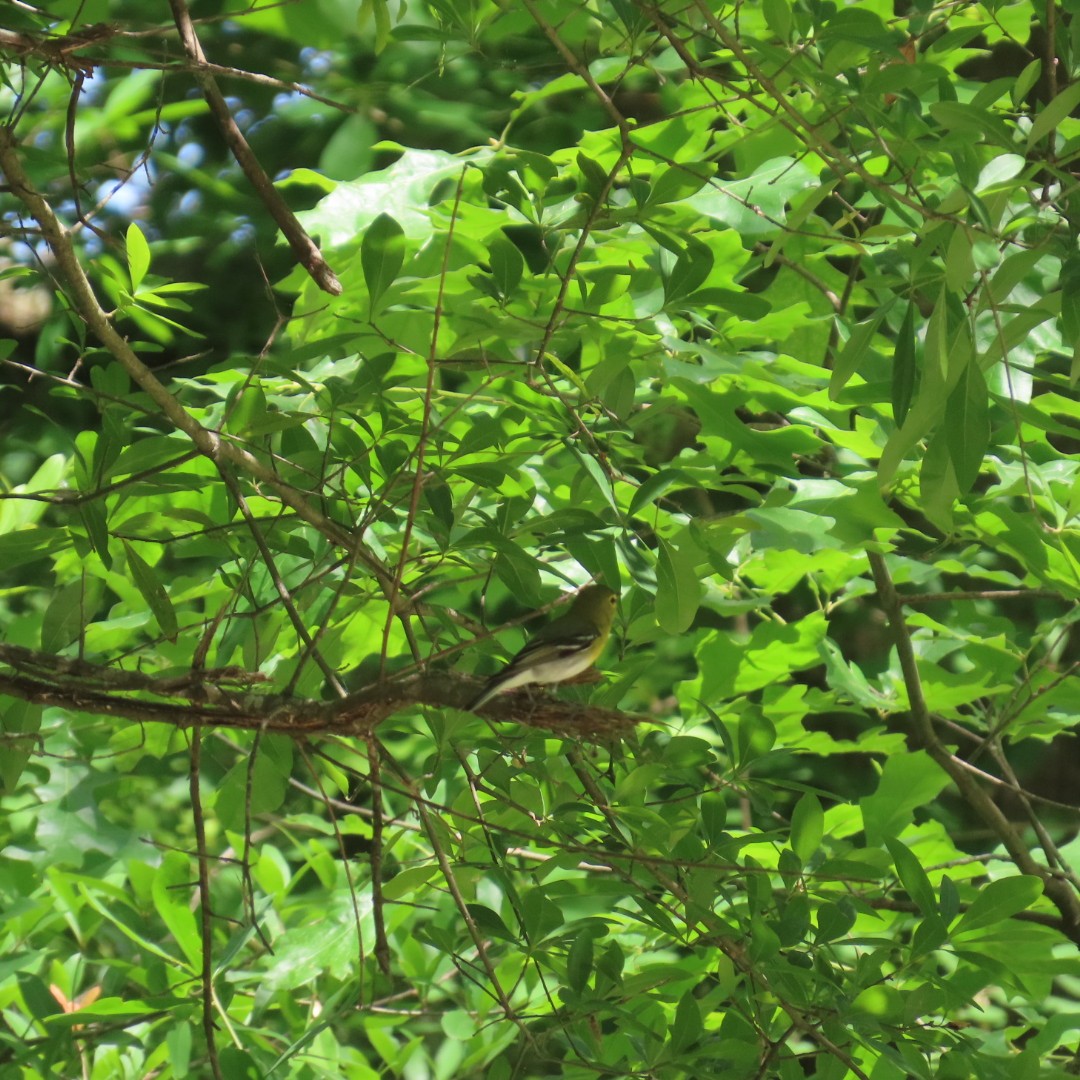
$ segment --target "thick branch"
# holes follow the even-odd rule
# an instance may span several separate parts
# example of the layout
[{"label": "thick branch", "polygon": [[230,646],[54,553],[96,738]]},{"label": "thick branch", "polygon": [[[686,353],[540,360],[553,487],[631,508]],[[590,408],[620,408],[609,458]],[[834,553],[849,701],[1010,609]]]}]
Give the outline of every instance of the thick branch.
[{"label": "thick branch", "polygon": [[[36,664],[33,675],[0,670],[0,694],[41,705],[141,722],[167,723],[184,729],[195,725],[251,730],[267,730],[289,735],[368,735],[387,717],[414,706],[463,708],[475,695],[481,683],[452,673],[419,674],[402,680],[373,684],[338,701],[326,702],[283,698],[277,695],[227,690],[209,678],[198,684],[194,678],[154,680],[147,678],[134,688],[127,679],[128,674],[79,661],[74,669],[60,658],[55,660],[64,667],[51,677]],[[638,722],[637,717],[613,710],[562,702],[551,695],[534,696],[524,692],[499,697],[485,708],[485,714],[499,721],[509,721],[590,742],[598,742],[628,734]]]}]

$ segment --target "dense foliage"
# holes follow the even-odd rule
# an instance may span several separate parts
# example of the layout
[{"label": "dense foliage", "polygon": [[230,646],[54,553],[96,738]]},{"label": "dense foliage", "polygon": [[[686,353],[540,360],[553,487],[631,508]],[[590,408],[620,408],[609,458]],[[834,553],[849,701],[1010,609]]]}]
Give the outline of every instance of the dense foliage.
[{"label": "dense foliage", "polygon": [[[3,389],[0,453],[0,838],[0,1075],[16,1077],[372,1077],[943,1078],[1072,1076],[1080,1052],[1077,797],[1080,377],[1080,18],[1073,5],[572,0],[312,0],[251,8],[245,0],[151,6],[116,0],[9,5],[0,34]],[[530,613],[594,578],[621,590],[620,618],[597,679],[463,710],[478,684],[524,641]]]}]

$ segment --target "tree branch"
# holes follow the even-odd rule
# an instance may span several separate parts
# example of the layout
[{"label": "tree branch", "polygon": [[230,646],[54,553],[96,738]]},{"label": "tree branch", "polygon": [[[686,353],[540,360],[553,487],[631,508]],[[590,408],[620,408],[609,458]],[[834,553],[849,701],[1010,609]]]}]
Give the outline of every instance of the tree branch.
[{"label": "tree branch", "polygon": [[[452,673],[417,674],[400,680],[372,684],[342,699],[326,702],[224,689],[211,672],[156,680],[89,664],[41,655],[31,674],[0,671],[0,693],[35,704],[144,722],[166,723],[183,729],[196,725],[247,730],[265,730],[291,735],[368,735],[387,717],[417,705],[462,709],[475,695],[481,682]],[[495,721],[512,722],[589,742],[601,742],[630,733],[641,718],[614,710],[563,702],[550,695],[534,698],[524,691],[503,696],[489,703],[483,712]],[[50,660],[55,667],[50,674],[44,660]],[[239,682],[231,668],[228,681]],[[246,681],[256,681],[260,676],[248,675]]]},{"label": "tree branch", "polygon": [[886,614],[894,636],[909,702],[909,713],[916,738],[953,782],[969,805],[999,839],[1020,871],[1042,879],[1047,897],[1055,904],[1062,916],[1062,932],[1075,942],[1080,943],[1080,899],[1070,885],[1034,859],[1013,826],[975,778],[939,739],[923,694],[914,648],[903,616],[903,602],[893,582],[883,555],[870,551],[868,556],[880,603]]},{"label": "tree branch", "polygon": [[[249,476],[271,487],[284,503],[331,541],[348,551],[357,550],[359,558],[377,579],[388,598],[392,593],[392,578],[372,553],[346,529],[324,516],[310,504],[305,494],[283,481],[276,472],[243,448],[202,426],[164,386],[117,331],[99,303],[76,255],[68,234],[45,199],[32,185],[19,157],[11,127],[0,126],[0,168],[13,192],[36,221],[57,262],[57,269],[68,290],[74,310],[113,357],[155,404],[165,418],[188,437],[199,451],[218,466],[225,460]],[[403,607],[409,602],[399,600],[395,607]]]},{"label": "tree branch", "polygon": [[206,61],[184,0],[169,0],[184,49],[193,65],[192,72],[225,139],[245,175],[288,241],[297,259],[320,288],[331,295],[337,296],[342,293],[342,286],[316,246],[277,191],[238,127],[214,78],[206,66]]}]

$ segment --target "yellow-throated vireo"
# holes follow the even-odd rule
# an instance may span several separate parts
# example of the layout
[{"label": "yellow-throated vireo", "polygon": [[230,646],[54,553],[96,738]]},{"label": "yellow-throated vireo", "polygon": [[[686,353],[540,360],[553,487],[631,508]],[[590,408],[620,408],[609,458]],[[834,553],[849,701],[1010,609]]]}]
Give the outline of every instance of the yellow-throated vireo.
[{"label": "yellow-throated vireo", "polygon": [[481,692],[466,707],[475,711],[500,691],[534,683],[544,684],[561,682],[585,671],[599,658],[608,641],[618,601],[618,594],[606,586],[592,585],[583,589],[576,597],[566,613],[556,618],[539,630],[502,670],[490,677]]}]

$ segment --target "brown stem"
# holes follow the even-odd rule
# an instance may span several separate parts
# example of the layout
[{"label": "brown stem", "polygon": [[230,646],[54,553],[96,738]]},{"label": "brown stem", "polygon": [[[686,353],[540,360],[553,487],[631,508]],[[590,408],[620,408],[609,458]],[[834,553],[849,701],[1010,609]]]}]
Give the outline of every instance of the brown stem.
[{"label": "brown stem", "polygon": [[385,903],[383,891],[384,871],[384,835],[383,790],[381,779],[381,747],[373,732],[366,740],[367,745],[372,802],[371,809],[371,846],[370,857],[372,900],[372,911],[375,941],[374,953],[380,969],[388,979],[392,975],[391,954],[385,923]]},{"label": "brown stem", "polygon": [[[57,657],[58,670],[52,673],[21,674],[0,670],[0,693],[35,704],[56,706],[73,711],[187,728],[199,724],[212,728],[271,731],[294,736],[318,734],[366,735],[387,717],[420,704],[462,709],[478,690],[479,682],[446,673],[425,673],[390,682],[373,684],[343,699],[326,702],[231,691],[209,675],[201,680],[169,680],[136,686],[124,680],[128,674],[83,663],[73,672],[68,661]],[[635,716],[614,710],[562,702],[550,696],[532,698],[519,692],[488,703],[483,712],[494,720],[510,721],[587,742],[600,742],[628,734],[639,723]],[[157,700],[164,693],[173,700]]]},{"label": "brown stem", "polygon": [[914,733],[919,742],[954,783],[967,803],[1000,840],[1019,870],[1042,879],[1045,893],[1062,914],[1062,932],[1075,942],[1080,943],[1080,899],[1071,886],[1035,860],[1012,825],[976,779],[938,738],[923,692],[914,649],[903,615],[903,602],[896,590],[883,554],[867,552],[880,603],[888,618],[897,650],[909,702],[909,713]]}]

